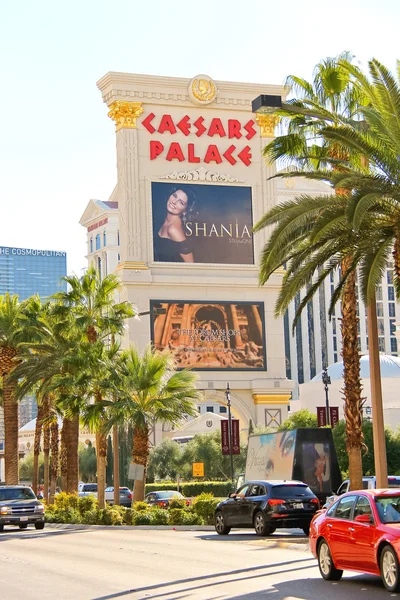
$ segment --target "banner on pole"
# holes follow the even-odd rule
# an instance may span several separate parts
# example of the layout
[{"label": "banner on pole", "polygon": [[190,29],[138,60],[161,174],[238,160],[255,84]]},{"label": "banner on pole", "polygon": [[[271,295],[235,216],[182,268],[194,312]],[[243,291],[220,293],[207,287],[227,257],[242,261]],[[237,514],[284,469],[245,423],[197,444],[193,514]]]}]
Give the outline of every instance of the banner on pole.
[{"label": "banner on pole", "polygon": [[321,427],[326,426],[327,422],[326,415],[326,408],[324,407],[317,407],[317,415],[318,427]]},{"label": "banner on pole", "polygon": [[330,407],[330,424],[332,428],[338,423],[339,419],[339,408],[337,407]]},{"label": "banner on pole", "polygon": [[[229,421],[230,420],[226,419],[221,422],[221,446],[223,455],[230,455],[229,425]],[[240,455],[240,440],[239,419],[231,419],[232,427],[232,455]]]}]

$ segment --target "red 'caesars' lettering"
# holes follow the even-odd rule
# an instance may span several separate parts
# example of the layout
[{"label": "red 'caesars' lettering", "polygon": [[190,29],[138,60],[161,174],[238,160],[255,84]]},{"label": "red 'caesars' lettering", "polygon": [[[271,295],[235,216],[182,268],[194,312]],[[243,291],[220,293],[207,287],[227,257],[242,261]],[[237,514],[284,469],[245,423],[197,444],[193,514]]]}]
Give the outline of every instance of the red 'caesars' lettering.
[{"label": "red 'caesars' lettering", "polygon": [[158,130],[159,133],[165,133],[163,132],[168,131],[172,134],[176,134],[176,129],[173,121],[171,116],[167,114],[166,114],[162,116]]},{"label": "red 'caesars' lettering", "polygon": [[154,160],[155,159],[161,154],[164,149],[164,147],[162,143],[158,141],[152,141],[154,140],[150,141],[150,160]]},{"label": "red 'caesars' lettering", "polygon": [[213,137],[214,135],[218,135],[221,137],[225,137],[226,133],[221,121],[219,118],[213,118],[211,122],[211,124],[208,131],[208,136]]},{"label": "red 'caesars' lettering", "polygon": [[236,159],[232,157],[232,152],[237,148],[233,145],[231,145],[223,154],[224,158],[232,165],[236,164]]},{"label": "red 'caesars' lettering", "polygon": [[185,136],[188,136],[190,132],[190,128],[191,126],[190,121],[190,117],[186,115],[177,123],[177,126],[182,132]]},{"label": "red 'caesars' lettering", "polygon": [[206,154],[204,158],[204,162],[208,164],[208,163],[213,162],[220,164],[222,161],[220,154],[216,145],[209,145],[207,149]]},{"label": "red 'caesars' lettering", "polygon": [[151,134],[155,132],[156,130],[154,126],[152,124],[151,126],[151,121],[155,118],[155,114],[154,113],[150,113],[142,122],[143,125]]},{"label": "red 'caesars' lettering", "polygon": [[206,131],[206,127],[202,124],[204,120],[204,118],[203,117],[199,117],[194,123],[194,125],[197,129],[196,136],[199,137]]},{"label": "red 'caesars' lettering", "polygon": [[228,136],[230,139],[235,137],[235,138],[239,139],[242,137],[241,130],[241,124],[238,120],[234,119],[229,119],[228,122]]},{"label": "red 'caesars' lettering", "polygon": [[255,123],[254,120],[250,120],[245,124],[244,128],[248,133],[245,138],[249,140],[256,135],[256,131],[254,127]]},{"label": "red 'caesars' lettering", "polygon": [[179,160],[181,162],[185,160],[185,158],[182,151],[179,143],[177,142],[172,142],[168,151],[166,158],[166,160],[171,161],[175,159]]},{"label": "red 'caesars' lettering", "polygon": [[251,160],[252,156],[250,150],[252,149],[248,146],[247,146],[239,153],[238,154],[238,158],[247,166],[249,166],[251,164]]}]

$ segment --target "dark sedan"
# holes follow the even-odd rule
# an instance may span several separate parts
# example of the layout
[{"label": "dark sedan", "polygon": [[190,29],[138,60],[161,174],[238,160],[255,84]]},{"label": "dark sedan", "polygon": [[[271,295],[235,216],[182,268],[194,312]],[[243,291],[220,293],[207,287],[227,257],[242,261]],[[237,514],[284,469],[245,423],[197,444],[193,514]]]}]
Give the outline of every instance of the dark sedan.
[{"label": "dark sedan", "polygon": [[148,504],[158,506],[164,508],[168,508],[169,503],[172,498],[185,499],[187,507],[190,503],[190,501],[184,498],[182,494],[176,491],[172,490],[167,490],[165,491],[159,491],[151,492],[146,495],[145,500]]},{"label": "dark sedan", "polygon": [[262,536],[272,534],[278,528],[301,528],[308,535],[311,520],[320,506],[318,499],[306,484],[298,481],[251,481],[246,483],[228,497],[228,499],[218,504],[215,513],[215,529],[219,535],[225,535],[229,533],[232,527],[245,528],[254,527],[256,534]]}]

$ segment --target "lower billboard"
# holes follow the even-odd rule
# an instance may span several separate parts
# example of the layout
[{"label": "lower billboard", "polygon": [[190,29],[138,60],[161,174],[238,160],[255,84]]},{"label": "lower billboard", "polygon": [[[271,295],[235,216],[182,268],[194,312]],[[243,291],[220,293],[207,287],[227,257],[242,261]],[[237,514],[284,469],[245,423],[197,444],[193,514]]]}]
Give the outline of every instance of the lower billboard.
[{"label": "lower billboard", "polygon": [[155,348],[161,350],[167,348],[174,354],[178,368],[190,368],[196,370],[266,370],[265,328],[264,323],[264,304],[260,302],[237,302],[169,301],[151,300],[150,305],[152,342]]}]

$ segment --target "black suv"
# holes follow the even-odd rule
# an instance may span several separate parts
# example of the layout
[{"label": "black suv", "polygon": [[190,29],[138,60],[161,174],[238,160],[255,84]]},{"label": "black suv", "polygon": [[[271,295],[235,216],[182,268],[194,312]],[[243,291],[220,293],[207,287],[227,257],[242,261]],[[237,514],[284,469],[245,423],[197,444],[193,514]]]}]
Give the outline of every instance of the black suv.
[{"label": "black suv", "polygon": [[229,495],[228,499],[218,504],[215,511],[215,529],[219,535],[225,535],[229,533],[232,527],[254,527],[256,534],[262,536],[272,534],[278,528],[301,528],[308,536],[310,523],[314,515],[319,508],[319,501],[309,487],[304,483],[297,481],[248,481],[235,492]]},{"label": "black suv", "polygon": [[34,524],[36,529],[43,529],[45,524],[44,517],[44,506],[36,497],[31,488],[24,486],[9,486],[0,486],[0,531],[3,531],[5,525],[16,525],[23,529],[27,528],[28,524]]}]

